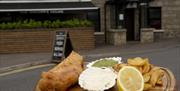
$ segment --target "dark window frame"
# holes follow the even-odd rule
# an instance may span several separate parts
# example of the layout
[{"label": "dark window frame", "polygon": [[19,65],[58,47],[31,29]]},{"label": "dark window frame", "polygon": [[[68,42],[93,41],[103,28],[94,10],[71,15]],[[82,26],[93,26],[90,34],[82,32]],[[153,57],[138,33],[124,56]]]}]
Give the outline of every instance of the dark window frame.
[{"label": "dark window frame", "polygon": [[[156,29],[162,29],[162,7],[149,7],[148,12],[148,26]],[[156,14],[156,15],[154,14],[155,12]],[[159,14],[157,14],[157,13],[158,13]]]}]

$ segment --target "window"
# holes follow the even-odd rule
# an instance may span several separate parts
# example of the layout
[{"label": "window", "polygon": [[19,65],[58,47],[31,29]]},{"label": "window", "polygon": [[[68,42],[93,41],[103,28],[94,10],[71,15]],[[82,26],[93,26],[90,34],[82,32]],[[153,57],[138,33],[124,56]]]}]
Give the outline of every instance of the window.
[{"label": "window", "polygon": [[101,32],[100,29],[100,14],[99,16],[100,12],[99,9],[97,10],[88,12],[87,15],[87,19],[91,21],[93,23],[95,30],[95,32]]},{"label": "window", "polygon": [[148,23],[149,27],[151,27],[157,29],[161,29],[161,7],[150,7],[149,10],[149,14]]}]

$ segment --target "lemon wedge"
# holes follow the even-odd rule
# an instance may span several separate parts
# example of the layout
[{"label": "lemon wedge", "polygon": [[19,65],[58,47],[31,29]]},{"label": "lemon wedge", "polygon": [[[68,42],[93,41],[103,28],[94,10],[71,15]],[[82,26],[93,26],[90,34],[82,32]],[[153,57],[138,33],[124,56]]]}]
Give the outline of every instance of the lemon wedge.
[{"label": "lemon wedge", "polygon": [[130,66],[126,66],[122,68],[118,73],[117,79],[117,83],[118,91],[143,91],[144,85],[144,80],[142,75],[140,71],[139,71],[135,68]]}]

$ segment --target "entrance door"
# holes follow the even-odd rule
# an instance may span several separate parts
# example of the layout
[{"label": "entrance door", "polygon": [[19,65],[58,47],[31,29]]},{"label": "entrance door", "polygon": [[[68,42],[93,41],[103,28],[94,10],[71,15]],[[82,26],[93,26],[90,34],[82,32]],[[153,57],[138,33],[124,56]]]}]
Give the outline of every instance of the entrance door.
[{"label": "entrance door", "polygon": [[127,30],[127,41],[134,41],[135,40],[134,33],[135,33],[134,30],[134,9],[132,8],[128,8],[130,9],[126,9],[125,12],[125,27]]}]

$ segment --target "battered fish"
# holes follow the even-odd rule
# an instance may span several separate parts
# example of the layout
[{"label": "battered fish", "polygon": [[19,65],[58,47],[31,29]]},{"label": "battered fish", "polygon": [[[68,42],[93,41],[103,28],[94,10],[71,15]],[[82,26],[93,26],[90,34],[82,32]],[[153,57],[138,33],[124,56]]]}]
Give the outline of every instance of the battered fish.
[{"label": "battered fish", "polygon": [[69,87],[77,83],[78,82],[78,78],[80,74],[83,70],[83,57],[79,55],[79,54],[75,52],[71,52],[71,54],[59,64],[47,72],[43,72],[41,76],[43,77],[39,80],[39,81],[36,88],[36,91],[66,91],[68,88]]}]

